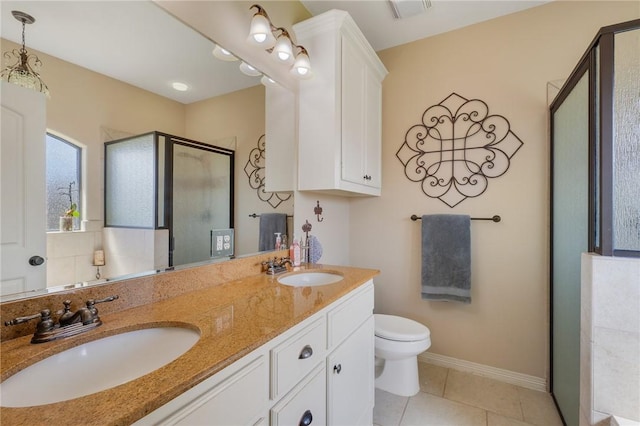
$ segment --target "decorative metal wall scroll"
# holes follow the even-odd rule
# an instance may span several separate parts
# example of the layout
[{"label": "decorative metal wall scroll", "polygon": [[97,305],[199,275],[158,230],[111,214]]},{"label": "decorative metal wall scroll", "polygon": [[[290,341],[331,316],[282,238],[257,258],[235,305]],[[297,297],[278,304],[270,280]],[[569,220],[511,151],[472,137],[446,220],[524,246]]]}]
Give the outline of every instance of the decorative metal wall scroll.
[{"label": "decorative metal wall scroll", "polygon": [[412,126],[406,133],[404,142],[395,155],[404,165],[405,174],[410,181],[422,183],[422,191],[429,197],[439,199],[450,207],[454,207],[468,197],[476,197],[484,193],[488,185],[488,179],[501,176],[508,170],[511,158],[524,143],[510,130],[510,125],[505,117],[498,115],[489,115],[488,105],[480,99],[469,100],[453,93],[441,102],[428,108],[422,115],[422,123]]},{"label": "decorative metal wall scroll", "polygon": [[286,194],[275,192],[265,192],[265,163],[266,159],[265,152],[265,135],[261,135],[257,143],[257,148],[252,149],[249,155],[249,158],[244,168],[245,173],[248,177],[251,188],[256,189],[258,197],[261,201],[269,203],[275,210],[282,202],[291,198],[292,194]]}]

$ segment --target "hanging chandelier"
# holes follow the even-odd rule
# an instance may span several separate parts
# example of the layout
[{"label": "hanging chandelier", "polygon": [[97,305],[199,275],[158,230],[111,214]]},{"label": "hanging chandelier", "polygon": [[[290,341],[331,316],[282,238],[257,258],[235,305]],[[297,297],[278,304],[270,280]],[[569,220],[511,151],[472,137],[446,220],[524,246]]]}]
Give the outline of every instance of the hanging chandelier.
[{"label": "hanging chandelier", "polygon": [[43,64],[36,55],[28,54],[25,45],[25,24],[34,24],[35,18],[21,11],[11,11],[14,18],[22,23],[22,46],[20,50],[16,49],[4,53],[4,57],[9,61],[14,60],[18,61],[13,65],[9,65],[0,72],[1,79],[14,84],[43,93],[49,98],[49,89],[35,69],[39,69]]}]

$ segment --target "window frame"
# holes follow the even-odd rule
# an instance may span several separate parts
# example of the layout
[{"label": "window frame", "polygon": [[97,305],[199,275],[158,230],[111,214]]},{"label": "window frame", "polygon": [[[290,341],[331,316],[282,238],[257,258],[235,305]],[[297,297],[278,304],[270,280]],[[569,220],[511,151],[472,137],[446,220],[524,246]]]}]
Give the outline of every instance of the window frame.
[{"label": "window frame", "polygon": [[[76,155],[76,185],[77,197],[75,201],[77,205],[80,216],[79,220],[74,222],[73,232],[82,231],[82,223],[83,211],[85,210],[83,201],[84,161],[84,153],[85,147],[68,137],[47,129],[45,136],[45,153],[48,148],[50,138],[74,148]],[[47,201],[46,213],[47,217],[46,232],[59,232],[59,228],[49,228],[49,206]],[[48,172],[49,159],[45,156],[45,177]],[[48,201],[49,193],[46,178],[45,180],[45,188],[47,199]]]}]

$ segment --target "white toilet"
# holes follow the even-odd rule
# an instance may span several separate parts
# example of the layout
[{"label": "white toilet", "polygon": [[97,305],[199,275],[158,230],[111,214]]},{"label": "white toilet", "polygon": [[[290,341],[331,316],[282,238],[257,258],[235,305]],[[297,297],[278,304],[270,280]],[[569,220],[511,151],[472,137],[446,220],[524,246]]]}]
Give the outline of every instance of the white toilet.
[{"label": "white toilet", "polygon": [[415,321],[398,316],[379,314],[374,314],[375,324],[375,355],[376,370],[375,387],[382,390],[401,396],[413,396],[420,390],[418,376],[417,355],[428,349],[431,345],[430,330],[425,326]]}]

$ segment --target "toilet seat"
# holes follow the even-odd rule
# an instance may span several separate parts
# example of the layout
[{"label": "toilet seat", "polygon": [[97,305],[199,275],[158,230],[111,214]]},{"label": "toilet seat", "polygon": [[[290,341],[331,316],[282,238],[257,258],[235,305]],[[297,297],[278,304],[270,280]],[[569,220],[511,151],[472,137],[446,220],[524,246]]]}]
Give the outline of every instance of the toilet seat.
[{"label": "toilet seat", "polygon": [[397,316],[381,314],[374,314],[375,328],[375,335],[384,339],[403,342],[411,342],[424,340],[430,338],[430,330],[422,324],[410,319]]}]

